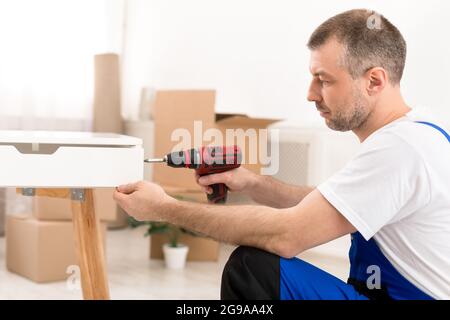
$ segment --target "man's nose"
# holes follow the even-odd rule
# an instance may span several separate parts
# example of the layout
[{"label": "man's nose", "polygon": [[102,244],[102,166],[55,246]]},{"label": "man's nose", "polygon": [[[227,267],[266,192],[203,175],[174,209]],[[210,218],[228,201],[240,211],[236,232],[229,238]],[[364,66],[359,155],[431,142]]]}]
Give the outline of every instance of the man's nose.
[{"label": "man's nose", "polygon": [[307,96],[307,100],[311,102],[319,102],[323,99],[322,98],[321,96],[317,90],[314,85],[314,81],[313,83],[312,81],[309,87]]}]

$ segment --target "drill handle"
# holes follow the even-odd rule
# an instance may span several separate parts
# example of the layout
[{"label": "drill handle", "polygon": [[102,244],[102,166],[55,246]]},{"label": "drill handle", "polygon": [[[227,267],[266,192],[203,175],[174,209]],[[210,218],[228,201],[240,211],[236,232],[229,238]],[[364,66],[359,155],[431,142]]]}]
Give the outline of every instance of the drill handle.
[{"label": "drill handle", "polygon": [[[216,183],[208,186],[212,189],[212,194],[207,194],[207,198],[209,203],[225,203],[227,199],[228,187],[223,183]],[[203,176],[216,173],[217,172],[213,172],[203,173],[201,169],[197,169],[196,172],[201,176]],[[222,171],[219,172],[223,172],[223,169]]]},{"label": "drill handle", "polygon": [[207,194],[207,198],[210,203],[214,203],[216,204],[221,203],[225,203],[227,199],[228,187],[223,183],[217,183],[219,184],[215,184],[208,186],[211,187],[213,191],[211,194]]},{"label": "drill handle", "polygon": [[[202,147],[199,153],[200,165],[196,167],[196,171],[200,176],[219,173],[231,170],[237,168],[241,165],[242,155],[240,148],[236,146]],[[208,201],[211,203],[225,203],[227,198],[228,188],[224,183],[219,183],[208,186],[212,188],[213,192],[207,195]]]}]

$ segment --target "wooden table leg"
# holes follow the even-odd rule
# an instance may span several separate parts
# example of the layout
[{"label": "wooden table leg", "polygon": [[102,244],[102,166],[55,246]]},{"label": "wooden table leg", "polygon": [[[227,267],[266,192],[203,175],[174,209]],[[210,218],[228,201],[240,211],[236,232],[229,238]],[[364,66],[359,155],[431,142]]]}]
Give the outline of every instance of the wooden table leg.
[{"label": "wooden table leg", "polygon": [[92,189],[72,189],[72,208],[73,216],[75,245],[80,269],[82,290],[84,299],[91,300],[105,300],[110,298],[109,291],[105,258],[99,220],[95,213],[94,206]]}]

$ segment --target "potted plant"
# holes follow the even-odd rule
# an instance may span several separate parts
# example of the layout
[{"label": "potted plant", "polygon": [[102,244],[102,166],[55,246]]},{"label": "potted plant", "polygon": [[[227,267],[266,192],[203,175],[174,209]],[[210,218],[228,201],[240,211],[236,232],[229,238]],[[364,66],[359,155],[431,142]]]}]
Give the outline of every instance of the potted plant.
[{"label": "potted plant", "polygon": [[189,247],[179,242],[179,238],[180,234],[185,233],[195,235],[195,234],[183,228],[167,223],[147,221],[143,222],[138,221],[131,217],[129,217],[129,225],[134,228],[143,225],[147,225],[148,227],[144,236],[149,236],[153,234],[167,234],[168,242],[163,245],[163,251],[165,263],[166,267],[170,269],[183,269],[185,265]]}]

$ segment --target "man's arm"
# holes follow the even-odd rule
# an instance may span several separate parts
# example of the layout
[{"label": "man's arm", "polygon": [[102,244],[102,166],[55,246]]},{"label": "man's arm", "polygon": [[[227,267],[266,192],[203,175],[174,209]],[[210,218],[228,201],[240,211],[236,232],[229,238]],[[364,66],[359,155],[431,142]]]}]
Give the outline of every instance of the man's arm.
[{"label": "man's arm", "polygon": [[256,175],[255,182],[246,192],[252,199],[258,203],[275,208],[289,208],[295,206],[314,190],[314,187],[304,186],[300,186],[290,185],[282,182],[269,176]]},{"label": "man's arm", "polygon": [[293,257],[305,250],[327,242],[357,230],[316,190],[307,195],[301,202],[292,208],[278,209],[261,206],[234,206],[206,205],[180,201],[167,196],[159,185],[147,182],[133,184],[119,187],[114,194],[114,198],[125,211],[139,220],[164,221],[198,232],[219,241],[256,247],[287,258]]},{"label": "man's arm", "polygon": [[231,191],[242,192],[250,196],[255,202],[275,208],[288,208],[296,205],[307,195],[315,189],[308,186],[296,186],[287,184],[277,180],[269,176],[258,175],[244,168],[241,167],[237,169],[221,173],[201,177],[196,176],[197,181],[204,189],[207,193],[209,190],[208,185],[219,183],[225,183]]}]

